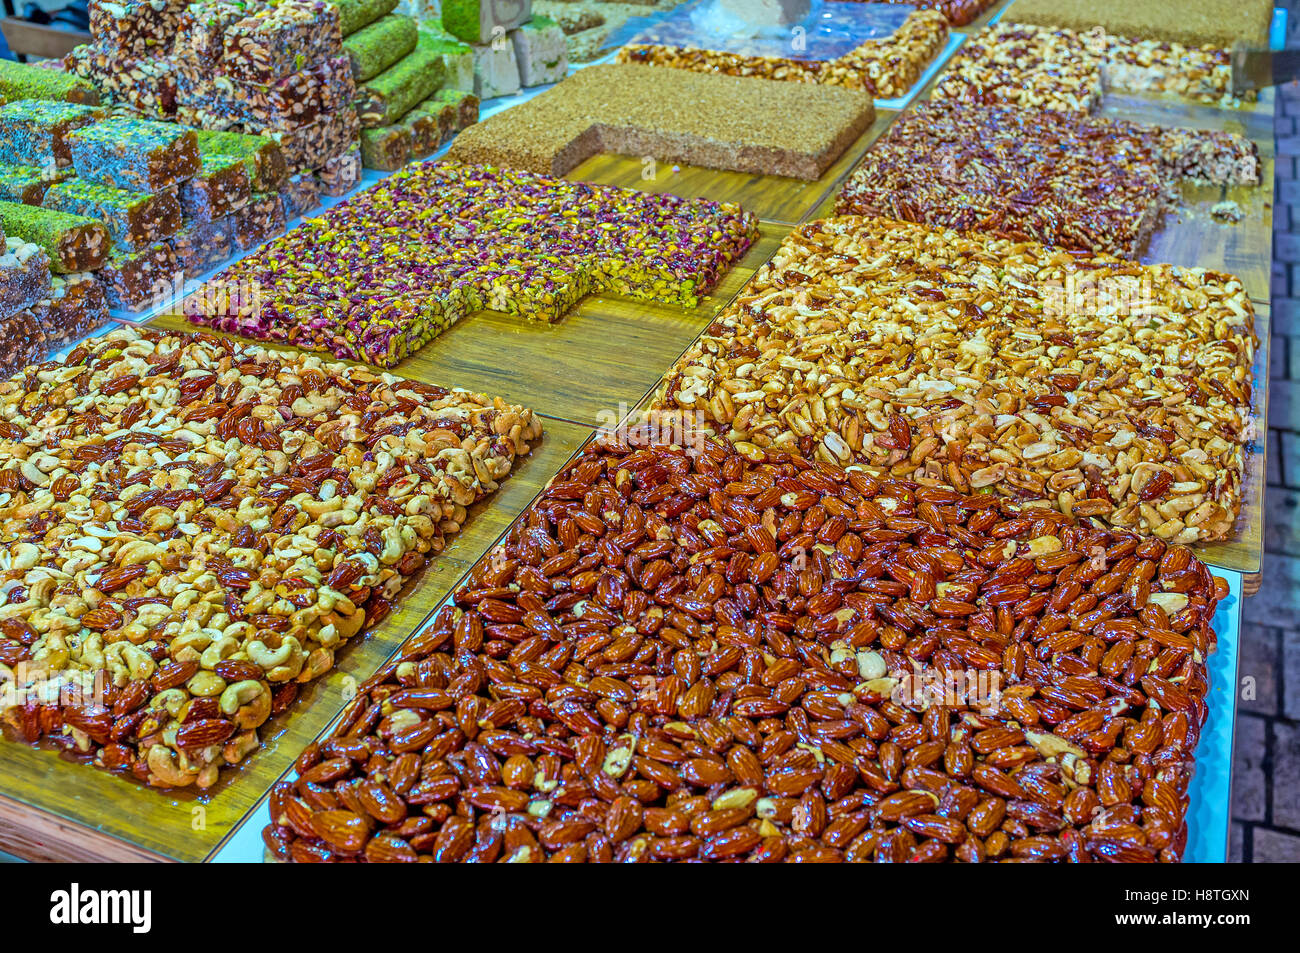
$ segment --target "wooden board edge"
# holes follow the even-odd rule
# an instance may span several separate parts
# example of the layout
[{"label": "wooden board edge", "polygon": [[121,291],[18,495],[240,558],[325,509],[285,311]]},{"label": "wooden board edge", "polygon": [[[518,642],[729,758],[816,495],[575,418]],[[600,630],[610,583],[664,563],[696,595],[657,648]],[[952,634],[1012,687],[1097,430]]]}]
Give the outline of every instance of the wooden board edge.
[{"label": "wooden board edge", "polygon": [[6,795],[0,795],[0,843],[6,851],[33,862],[65,862],[172,863],[173,859],[129,843],[113,836],[60,817],[39,807],[18,801]]}]

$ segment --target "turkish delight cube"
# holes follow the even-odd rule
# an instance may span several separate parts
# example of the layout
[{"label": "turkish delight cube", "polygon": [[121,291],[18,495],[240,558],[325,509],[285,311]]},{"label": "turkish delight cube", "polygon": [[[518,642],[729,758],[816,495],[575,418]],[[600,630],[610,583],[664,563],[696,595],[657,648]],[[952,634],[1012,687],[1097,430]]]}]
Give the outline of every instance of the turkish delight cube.
[{"label": "turkish delight cube", "polygon": [[237,156],[206,155],[201,157],[200,172],[180,187],[179,198],[182,211],[187,219],[206,222],[224,218],[247,203],[251,195],[251,182],[244,160]]},{"label": "turkish delight cube", "polygon": [[124,189],[151,192],[174,187],[195,174],[199,168],[199,156],[195,133],[170,123],[117,117],[76,130],[68,135],[73,166],[81,178]]},{"label": "turkish delight cube", "polygon": [[34,166],[50,170],[71,165],[71,156],[66,138],[69,132],[102,119],[105,113],[100,108],[65,102],[33,99],[14,102],[0,108],[0,162],[24,166]]},{"label": "turkish delight cube", "polygon": [[248,250],[283,232],[286,226],[285,214],[278,192],[273,193],[254,193],[249,202],[242,208],[233,214],[235,244],[242,250]]},{"label": "turkish delight cube", "polygon": [[124,252],[112,254],[97,275],[103,283],[110,307],[135,312],[155,303],[177,295],[181,290],[178,280],[178,262],[169,244],[161,242],[137,252]]},{"label": "turkish delight cube", "polygon": [[566,36],[558,23],[549,17],[538,15],[510,34],[516,56],[521,85],[528,87],[557,82],[565,77],[568,65]]},{"label": "turkish delight cube", "polygon": [[[47,188],[43,204],[46,208],[91,218],[103,222],[118,249],[139,250],[170,235],[180,227],[182,219],[181,208],[174,190],[164,190],[154,193],[138,192],[115,188],[78,178],[72,178]],[[83,267],[72,270],[87,270]]]},{"label": "turkish delight cube", "polygon": [[229,259],[233,253],[233,222],[231,216],[215,220],[191,222],[170,237],[169,244],[176,258],[178,266],[188,280],[193,280]]}]

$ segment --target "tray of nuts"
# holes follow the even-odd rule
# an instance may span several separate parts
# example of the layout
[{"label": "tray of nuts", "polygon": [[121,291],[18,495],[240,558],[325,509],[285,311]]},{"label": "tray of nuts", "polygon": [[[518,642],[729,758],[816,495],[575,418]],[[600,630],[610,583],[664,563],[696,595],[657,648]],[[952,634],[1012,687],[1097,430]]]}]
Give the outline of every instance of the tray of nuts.
[{"label": "tray of nuts", "polygon": [[[657,427],[600,436],[561,473],[434,620],[363,686],[328,736],[302,752],[296,774],[274,786],[264,840],[273,857],[298,861],[877,861],[1019,860],[1178,861],[1186,843],[1190,765],[1207,712],[1206,660],[1217,646],[1210,620],[1228,588],[1185,548],[1085,524],[1047,508],[1023,508],[996,496],[921,485],[778,453],[747,459],[726,444],[695,437],[662,446]],[[1121,744],[1131,758],[1107,757]]]},{"label": "tray of nuts", "polygon": [[[258,747],[261,727],[294,707],[295,698],[336,667],[336,656],[396,608],[399,590],[428,563],[454,578],[482,549],[449,563],[435,559],[467,521],[470,507],[496,491],[541,439],[542,425],[530,410],[497,399],[204,335],[124,328],[76,346],[65,359],[30,368],[0,385],[0,512],[6,543],[0,553],[0,702],[7,772],[0,798],[41,804],[44,792],[27,786],[27,767],[79,774],[92,771],[40,753],[34,762],[20,754],[21,741],[61,751],[68,758],[162,789],[210,789],[227,766],[246,761]],[[401,613],[407,636],[420,621]]]},{"label": "tray of nuts", "polygon": [[779,449],[842,465],[856,463],[895,477],[1007,497],[1183,544],[1236,540],[1244,544],[1219,553],[1226,568],[1255,571],[1260,556],[1254,517],[1238,522],[1259,407],[1251,398],[1256,348],[1253,305],[1235,277],[1205,270],[1152,266],[890,220],[846,216],[803,225],[668,373],[654,409],[723,437],[752,458]]}]

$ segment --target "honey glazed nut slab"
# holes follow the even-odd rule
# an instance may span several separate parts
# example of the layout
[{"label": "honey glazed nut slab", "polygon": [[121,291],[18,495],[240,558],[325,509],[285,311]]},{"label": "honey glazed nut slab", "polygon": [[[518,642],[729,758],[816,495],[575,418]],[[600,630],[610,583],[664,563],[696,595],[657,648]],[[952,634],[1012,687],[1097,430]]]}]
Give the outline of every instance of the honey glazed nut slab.
[{"label": "honey glazed nut slab", "polygon": [[886,99],[904,96],[918,80],[926,67],[945,46],[949,34],[948,21],[942,13],[925,10],[912,12],[891,36],[866,41],[845,55],[830,60],[806,60],[653,44],[631,44],[620,49],[616,61],[691,70],[696,72],[841,86],[867,91],[877,98]]},{"label": "honey glazed nut slab", "polygon": [[1172,129],[1083,115],[1010,106],[987,107],[942,100],[923,104],[899,118],[871,147],[842,190],[836,204],[836,212],[888,217],[1137,258],[1167,209],[1179,205],[1178,184],[1185,179],[1225,185],[1259,184],[1260,164],[1256,146],[1244,137],[1216,130]]},{"label": "honey glazed nut slab", "polygon": [[589,293],[609,293],[693,308],[758,236],[756,217],[734,205],[566,181],[522,171],[445,162],[412,164],[235,263],[189,299],[184,307],[191,320],[231,332],[386,365],[396,364],[468,314],[487,308],[556,322]]},{"label": "honey glazed nut slab", "polygon": [[562,176],[591,156],[606,152],[748,173],[780,175],[816,181],[876,118],[872,96],[859,90],[707,73],[617,62],[583,68],[552,89],[460,132],[447,155],[455,161],[512,167],[550,175]]},{"label": "honey glazed nut slab", "polygon": [[1052,510],[1021,511],[997,497],[889,481],[779,453],[751,463],[720,443],[656,446],[657,430],[602,436],[558,477],[428,628],[363,686],[328,737],[299,756],[296,777],[274,785],[264,842],[280,860],[389,862],[884,861],[1177,861],[1185,847],[1192,758],[1207,715],[1207,656],[1216,646],[1210,619],[1226,589],[1185,549],[1081,524]]},{"label": "honey glazed nut slab", "polygon": [[1090,257],[1040,245],[880,219],[847,216],[810,223],[796,231],[670,371],[652,405],[655,413],[725,437],[751,457],[773,448],[840,464],[856,462],[899,478],[1007,496],[1182,544],[1226,538],[1241,507],[1245,449],[1253,439],[1251,366],[1256,345],[1252,304],[1236,277],[1200,269],[1134,264],[1103,256]]},{"label": "honey glazed nut slab", "polygon": [[531,411],[492,398],[204,335],[121,329],[76,347],[65,361],[34,365],[0,385],[0,594],[0,711],[8,734],[33,743],[40,739],[156,786],[211,786],[223,765],[239,762],[258,746],[258,726],[293,702],[299,686],[331,670],[336,649],[387,615],[402,585],[459,530],[470,504],[493,492],[542,431]]},{"label": "honey glazed nut slab", "polygon": [[[1097,27],[1083,32],[1001,21],[970,37],[948,63],[933,90],[932,97],[982,105],[1005,104],[1071,112],[1092,112],[1099,106],[1104,91],[1168,94],[1211,105],[1238,106],[1242,102],[1231,97],[1231,71],[1229,51],[1214,47],[1187,47],[1180,44],[1115,36]],[[1245,97],[1254,100],[1253,91]]]}]

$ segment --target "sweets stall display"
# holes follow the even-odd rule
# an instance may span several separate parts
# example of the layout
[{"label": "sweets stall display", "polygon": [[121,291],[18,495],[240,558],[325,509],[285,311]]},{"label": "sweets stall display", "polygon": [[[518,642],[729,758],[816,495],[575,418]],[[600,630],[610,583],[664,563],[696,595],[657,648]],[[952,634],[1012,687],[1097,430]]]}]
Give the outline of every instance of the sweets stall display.
[{"label": "sweets stall display", "polygon": [[[1267,399],[1272,91],[1243,102],[1227,98],[1226,35],[1195,27],[1163,33],[1169,3],[1096,4],[1096,16],[1056,23],[1051,2],[916,3],[877,51],[810,61],[636,44],[575,70],[572,27],[605,3],[329,0],[91,3],[93,41],[60,69],[0,67],[0,322],[0,526],[0,846],[31,858],[256,861],[1223,861],[1241,605],[1259,569]],[[193,280],[158,314],[146,306],[178,271]],[[929,691],[960,672],[968,692],[937,705]],[[808,4],[751,3],[779,25]]]}]

